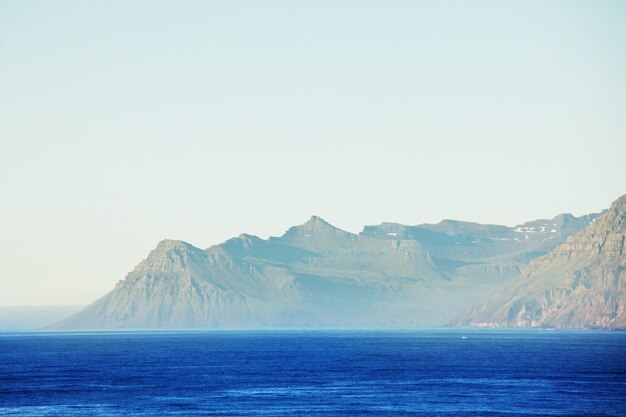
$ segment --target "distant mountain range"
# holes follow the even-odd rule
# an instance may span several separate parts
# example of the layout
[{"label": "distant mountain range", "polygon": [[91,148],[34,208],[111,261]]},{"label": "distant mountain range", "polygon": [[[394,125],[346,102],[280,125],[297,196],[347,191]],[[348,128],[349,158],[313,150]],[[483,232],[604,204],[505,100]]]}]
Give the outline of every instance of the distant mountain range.
[{"label": "distant mountain range", "polygon": [[456,324],[463,325],[497,327],[601,328],[610,329],[626,329],[626,254],[625,247],[626,219],[626,194],[612,204],[609,210],[581,232],[570,237],[553,251],[530,262],[516,279],[492,295],[489,299],[458,319]]},{"label": "distant mountain range", "polygon": [[[536,220],[512,227],[446,220],[439,223],[414,226],[389,223],[366,227],[359,235],[343,231],[314,216],[302,225],[291,227],[283,236],[264,239],[244,234],[204,250],[178,240],[164,240],[110,292],[84,309],[51,327],[61,329],[158,328],[335,327],[401,327],[434,326],[447,324],[495,291],[501,290],[515,278],[532,261],[551,252],[570,237],[593,224],[600,214],[591,214],[580,217],[564,214],[550,219]],[[474,324],[474,319],[467,318],[463,323]]]}]

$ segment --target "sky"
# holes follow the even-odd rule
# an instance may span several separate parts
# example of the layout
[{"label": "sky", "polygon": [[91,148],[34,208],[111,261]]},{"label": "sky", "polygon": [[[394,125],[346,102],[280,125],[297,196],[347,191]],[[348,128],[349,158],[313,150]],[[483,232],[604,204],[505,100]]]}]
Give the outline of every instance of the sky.
[{"label": "sky", "polygon": [[151,1],[0,1],[0,305],[87,304],[113,288],[162,238],[182,239],[203,249],[245,232],[263,237],[282,235],[286,229],[316,215],[345,230],[356,232],[384,221],[408,224],[435,223],[445,218],[509,225],[568,212],[578,215],[601,211],[626,191],[626,3],[622,1]]}]

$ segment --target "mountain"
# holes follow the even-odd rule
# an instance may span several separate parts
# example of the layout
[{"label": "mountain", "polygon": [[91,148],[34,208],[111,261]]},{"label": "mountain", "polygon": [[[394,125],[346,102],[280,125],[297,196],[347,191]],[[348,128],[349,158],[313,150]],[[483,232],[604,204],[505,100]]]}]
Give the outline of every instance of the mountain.
[{"label": "mountain", "polygon": [[263,239],[245,234],[204,250],[178,240],[164,240],[109,293],[77,313],[55,324],[53,328],[178,328],[235,327],[422,326],[443,324],[513,278],[532,259],[553,249],[568,236],[586,227],[598,215],[578,216],[564,215],[547,220],[540,220],[511,227],[445,220],[440,223],[411,226],[389,223],[365,227],[361,233],[355,234],[337,228],[315,215],[303,224],[289,228],[282,236]]},{"label": "mountain", "polygon": [[[228,251],[221,247],[215,247],[205,251],[184,242],[175,240],[164,240],[118,284],[114,290],[76,314],[54,326],[60,328],[117,328],[121,327],[138,328],[172,328],[264,325],[264,317],[275,317],[297,299],[293,278],[281,270],[270,266],[254,265],[242,259],[229,256]],[[232,247],[235,242],[228,241],[224,246]],[[242,245],[247,243],[245,238],[240,238]]]},{"label": "mountain", "polygon": [[598,328],[611,329],[626,329],[626,252],[624,247],[626,228],[626,194],[612,204],[609,210],[582,231],[570,237],[562,244],[549,253],[529,263],[518,278],[498,291],[484,303],[477,306],[457,321],[459,325],[494,327]]}]

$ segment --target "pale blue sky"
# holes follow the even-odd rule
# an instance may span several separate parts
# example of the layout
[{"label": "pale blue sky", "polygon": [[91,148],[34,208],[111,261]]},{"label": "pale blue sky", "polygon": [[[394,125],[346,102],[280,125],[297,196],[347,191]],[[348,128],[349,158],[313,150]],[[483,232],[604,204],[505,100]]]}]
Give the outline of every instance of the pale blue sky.
[{"label": "pale blue sky", "polygon": [[626,1],[212,1],[0,1],[0,305],[87,303],[108,291],[163,238],[179,238],[203,248],[244,232],[265,236],[278,235],[316,213],[344,230],[359,231],[363,225],[390,221],[415,224],[450,218],[510,225],[563,212],[579,214],[602,210],[626,190]]}]

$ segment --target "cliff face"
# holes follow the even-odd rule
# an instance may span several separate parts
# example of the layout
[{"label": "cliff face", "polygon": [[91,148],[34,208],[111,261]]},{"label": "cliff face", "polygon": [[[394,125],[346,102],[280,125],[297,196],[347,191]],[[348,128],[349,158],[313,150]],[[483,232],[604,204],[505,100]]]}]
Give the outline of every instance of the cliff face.
[{"label": "cliff face", "polygon": [[492,327],[545,327],[568,328],[604,328],[609,329],[626,328],[626,255],[625,251],[626,205],[626,194],[613,203],[610,209],[584,230],[570,237],[562,244],[549,253],[531,262],[517,279],[493,295],[487,302],[475,307],[467,314],[458,319],[456,324]]},{"label": "cliff face", "polygon": [[264,239],[245,234],[204,250],[178,240],[164,240],[109,293],[81,311],[56,324],[53,328],[174,328],[308,326],[428,326],[445,324],[462,311],[511,280],[531,259],[546,253],[564,241],[567,236],[587,226],[596,215],[578,217],[563,215],[553,219],[539,220],[512,227],[445,220],[439,224],[411,226],[387,223],[366,227],[359,235],[343,231],[315,216],[302,225],[291,227],[283,236]]}]

